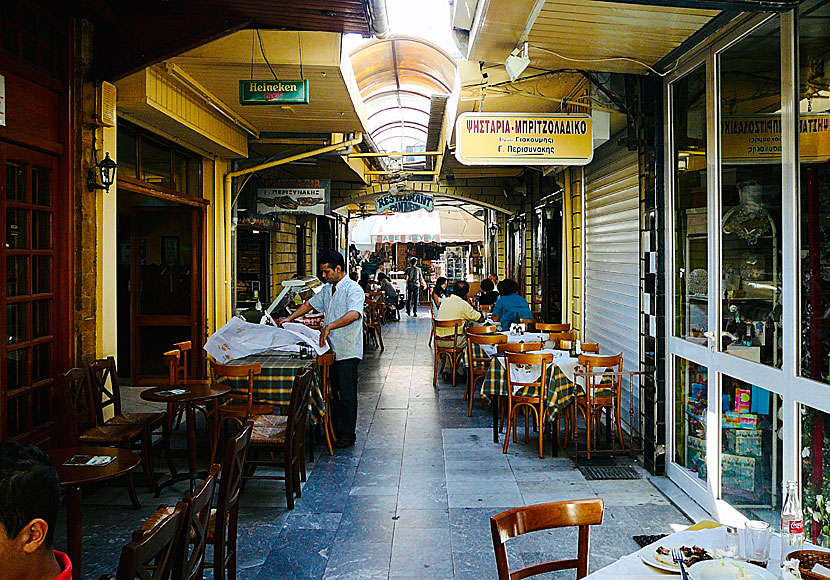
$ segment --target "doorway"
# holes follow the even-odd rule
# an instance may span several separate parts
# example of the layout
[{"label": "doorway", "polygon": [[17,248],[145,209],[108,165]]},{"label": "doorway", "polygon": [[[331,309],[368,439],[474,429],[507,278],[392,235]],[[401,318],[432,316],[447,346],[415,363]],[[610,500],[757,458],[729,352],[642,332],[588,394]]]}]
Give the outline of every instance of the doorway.
[{"label": "doorway", "polygon": [[236,229],[237,241],[236,309],[254,308],[258,299],[262,305],[266,306],[271,303],[270,290],[270,232],[241,226]]},{"label": "doorway", "polygon": [[541,302],[542,319],[547,322],[554,323],[563,323],[562,310],[562,219],[562,198],[548,202],[544,207],[537,209],[537,225],[539,229],[536,247],[537,257],[537,269],[542,275],[536,291],[538,298]]}]

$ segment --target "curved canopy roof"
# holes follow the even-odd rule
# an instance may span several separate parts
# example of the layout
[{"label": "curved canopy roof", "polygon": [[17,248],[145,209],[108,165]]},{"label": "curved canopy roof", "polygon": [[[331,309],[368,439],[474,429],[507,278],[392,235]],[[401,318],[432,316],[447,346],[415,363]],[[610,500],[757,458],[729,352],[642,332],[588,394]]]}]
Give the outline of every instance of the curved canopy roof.
[{"label": "curved canopy roof", "polygon": [[368,121],[367,129],[380,149],[387,151],[406,151],[407,146],[417,150],[426,144],[430,107],[430,97],[435,94],[450,94],[455,81],[456,67],[453,58],[438,46],[424,39],[407,36],[393,36],[382,40],[375,40],[360,46],[351,52],[351,62],[359,89],[367,109]]}]

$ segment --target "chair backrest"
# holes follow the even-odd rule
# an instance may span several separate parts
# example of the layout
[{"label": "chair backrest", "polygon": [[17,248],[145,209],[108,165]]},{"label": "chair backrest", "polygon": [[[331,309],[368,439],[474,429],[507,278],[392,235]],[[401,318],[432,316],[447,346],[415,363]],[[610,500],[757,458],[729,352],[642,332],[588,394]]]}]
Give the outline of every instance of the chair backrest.
[{"label": "chair backrest", "polygon": [[120,415],[122,411],[119,380],[114,357],[109,355],[106,359],[95,360],[87,365],[87,370],[89,374],[89,381],[98,425],[104,425],[104,407],[113,406],[113,415]]},{"label": "chair backrest", "polygon": [[497,345],[497,353],[505,352],[522,353],[532,351],[537,351],[543,348],[543,342],[525,342],[511,343],[505,342]]},{"label": "chair backrest", "polygon": [[291,395],[288,408],[288,423],[286,433],[286,446],[295,448],[295,450],[299,450],[305,438],[310,397],[310,393],[313,381],[313,369],[309,368],[296,375],[292,387]]},{"label": "chair backrest", "polygon": [[[586,372],[601,372],[607,369],[619,372],[623,371],[623,360],[622,353],[614,355],[598,355],[580,354],[578,358],[579,365],[585,368]],[[595,396],[594,388],[607,389],[614,389],[614,395],[618,403],[621,399],[622,389],[620,388],[621,380],[619,375],[610,375],[610,381],[603,381],[603,378],[609,375],[595,376],[588,377],[587,384],[591,387],[587,389],[589,398]]]},{"label": "chair backrest", "polygon": [[493,305],[479,305],[479,310],[483,313],[491,313],[493,309]]},{"label": "chair backrest", "polygon": [[579,345],[583,353],[591,353],[598,354],[600,353],[599,344],[597,343],[586,343],[584,342]]},{"label": "chair backrest", "polygon": [[172,580],[201,580],[203,576],[209,522],[214,492],[221,469],[221,465],[213,464],[207,477],[199,488],[191,495],[184,499],[187,508],[185,513],[184,522],[180,531],[180,538],[177,543],[172,576]]},{"label": "chair backrest", "polygon": [[163,357],[168,368],[169,375],[168,376],[168,383],[170,387],[179,383],[179,370],[180,366],[179,363],[181,356],[181,352],[178,350],[172,350],[164,353]]},{"label": "chair backrest", "polygon": [[79,368],[73,368],[59,376],[60,395],[63,409],[61,411],[65,420],[63,434],[66,446],[77,446],[80,434],[97,425],[95,410],[92,398],[87,370]]},{"label": "chair backrest", "polygon": [[492,334],[497,332],[497,327],[494,325],[487,325],[483,326],[473,326],[466,328],[465,333],[466,331],[467,336],[474,335],[481,335]]},{"label": "chair backrest", "polygon": [[477,352],[473,350],[473,345],[499,345],[507,342],[507,336],[502,334],[477,334],[469,332],[472,329],[467,329],[465,332],[467,340],[467,358],[470,364],[471,370],[475,370],[486,369],[489,364],[490,356],[476,356]]},{"label": "chair backrest", "polygon": [[159,519],[153,527],[149,529],[138,530],[133,533],[132,540],[122,549],[115,580],[168,580],[171,576],[177,543],[181,538],[181,529],[184,523],[187,506],[184,502],[179,502],[171,513]]},{"label": "chair backrest", "polygon": [[[243,472],[254,422],[248,421],[235,437],[229,440],[225,451],[220,478],[218,495],[215,507],[215,519],[213,541],[215,545],[224,545],[228,535],[228,531],[230,527],[236,528],[238,521],[238,512]],[[215,557],[219,557],[218,553]]]},{"label": "chair backrest", "polygon": [[174,347],[179,351],[181,356],[180,363],[177,368],[181,382],[187,382],[189,377],[188,353],[192,348],[192,341],[184,341],[182,342],[174,343]]},{"label": "chair backrest", "polygon": [[[543,402],[545,399],[545,391],[547,387],[547,381],[553,359],[553,353],[520,353],[508,352],[506,355],[506,372],[508,388],[508,397],[512,396],[515,386],[522,387],[538,387],[538,395]],[[541,372],[539,378],[533,381],[523,382],[513,381],[511,374],[511,366],[541,366]]]},{"label": "chair backrest", "polygon": [[572,341],[576,340],[574,331],[567,332],[563,332],[553,333],[553,332],[549,334],[549,341],[553,342],[558,347],[560,341]]},{"label": "chair backrest", "polygon": [[535,325],[535,319],[531,318],[519,318],[519,323],[525,324],[525,328],[529,331],[534,329]]},{"label": "chair backrest", "polygon": [[334,362],[334,355],[331,351],[317,357],[317,364],[319,368],[320,386],[324,398],[327,402],[330,396],[331,386],[331,367]]},{"label": "chair backrest", "polygon": [[[604,509],[604,501],[598,497],[593,499],[571,500],[520,507],[500,513],[490,518],[491,530],[499,580],[520,579],[553,571],[576,568],[578,578],[584,578],[588,574],[590,526],[602,524]],[[531,565],[511,572],[508,563],[506,544],[507,540],[531,532],[561,528],[578,526],[578,550],[576,558],[563,559]]]},{"label": "chair backrest", "polygon": [[[445,349],[451,349],[456,350],[461,348],[458,344],[459,337],[462,336],[462,330],[464,327],[465,321],[461,319],[442,320],[432,319],[433,326],[436,331],[436,348]],[[454,330],[451,335],[439,336],[437,333],[437,328],[450,328]],[[440,346],[437,345],[437,340],[448,340],[452,337],[453,343],[452,347],[448,345]]]},{"label": "chair backrest", "polygon": [[[232,388],[231,392],[226,396],[231,399],[245,400],[247,405],[247,415],[251,416],[252,412],[253,396],[254,376],[261,374],[261,363],[253,363],[237,365],[224,365],[212,360],[211,359],[210,364],[211,385],[216,385],[219,378],[247,378],[247,387],[245,392],[240,391]],[[232,386],[229,382],[227,386]]]},{"label": "chair backrest", "polygon": [[549,323],[537,322],[535,325],[536,330],[539,332],[553,332],[558,333],[563,332],[567,332],[571,330],[571,323],[564,323],[560,324],[556,323]]}]

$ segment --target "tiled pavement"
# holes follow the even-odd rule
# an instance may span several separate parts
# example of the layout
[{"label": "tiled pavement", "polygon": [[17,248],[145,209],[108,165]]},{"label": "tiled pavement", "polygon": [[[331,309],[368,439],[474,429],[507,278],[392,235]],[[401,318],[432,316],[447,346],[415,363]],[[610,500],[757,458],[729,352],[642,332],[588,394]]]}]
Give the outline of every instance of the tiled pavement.
[{"label": "tiled pavement", "polygon": [[[460,385],[455,388],[439,379],[438,389],[432,387],[432,356],[428,345],[429,321],[405,317],[384,327],[385,352],[368,348],[360,368],[358,441],[355,448],[317,456],[294,511],[286,512],[282,482],[254,481],[247,485],[241,503],[239,580],[297,579],[352,580],[401,579],[437,579],[478,580],[496,577],[488,516],[515,506],[572,498],[603,497],[606,503],[605,522],[592,530],[591,567],[593,571],[638,548],[631,536],[673,531],[671,525],[687,525],[689,521],[645,479],[629,481],[587,481],[566,457],[538,459],[533,445],[511,444],[507,456],[493,443],[489,411],[477,407],[469,418]],[[142,494],[142,510],[133,510],[122,486],[103,487],[86,494],[84,504],[84,577],[91,579],[115,570],[120,549],[131,533],[158,503],[172,504],[186,492],[186,483],[167,489],[160,500]],[[574,531],[540,532],[515,540],[509,552],[513,566],[574,553]],[[65,546],[62,518],[56,541],[58,550]],[[572,570],[549,578],[573,578]]]}]

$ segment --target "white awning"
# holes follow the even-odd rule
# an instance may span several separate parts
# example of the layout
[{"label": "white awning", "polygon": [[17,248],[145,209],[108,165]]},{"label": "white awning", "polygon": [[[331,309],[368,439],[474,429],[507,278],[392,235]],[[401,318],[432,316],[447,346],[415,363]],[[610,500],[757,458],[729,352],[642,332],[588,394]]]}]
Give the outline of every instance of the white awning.
[{"label": "white awning", "polygon": [[460,210],[442,208],[439,213],[440,219],[441,241],[446,242],[471,241],[480,241],[484,240],[484,223],[467,212]]}]

